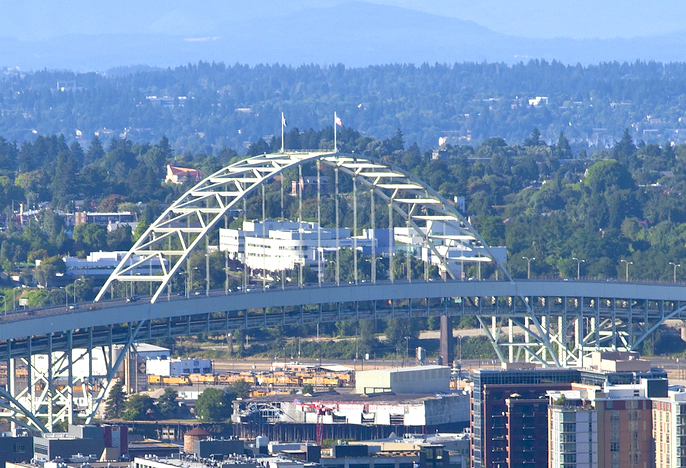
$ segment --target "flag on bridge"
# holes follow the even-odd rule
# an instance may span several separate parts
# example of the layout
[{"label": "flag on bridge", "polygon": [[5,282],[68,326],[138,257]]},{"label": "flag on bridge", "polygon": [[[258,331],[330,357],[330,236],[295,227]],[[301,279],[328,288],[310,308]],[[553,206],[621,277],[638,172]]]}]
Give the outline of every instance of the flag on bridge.
[{"label": "flag on bridge", "polygon": [[281,151],[283,154],[284,150],[284,136],[285,138],[284,131],[285,127],[287,127],[287,122],[284,114],[282,111],[281,116],[281,121],[282,125],[281,130]]},{"label": "flag on bridge", "polygon": [[334,132],[334,151],[337,152],[337,128],[335,127],[339,126],[342,127],[342,122],[340,118],[338,117],[336,112],[334,112],[334,124],[333,128]]}]

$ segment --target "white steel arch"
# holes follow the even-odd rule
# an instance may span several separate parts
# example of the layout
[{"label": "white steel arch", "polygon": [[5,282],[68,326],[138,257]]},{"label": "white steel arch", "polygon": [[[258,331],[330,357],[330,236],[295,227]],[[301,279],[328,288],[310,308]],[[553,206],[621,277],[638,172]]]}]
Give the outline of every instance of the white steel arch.
[{"label": "white steel arch", "polygon": [[[362,186],[367,187],[405,221],[439,260],[442,270],[452,275],[449,263],[493,262],[508,281],[512,279],[478,233],[454,207],[434,190],[408,173],[389,164],[372,158],[334,152],[286,152],[260,155],[239,161],[220,170],[201,181],[175,201],[146,231],[125,256],[108,279],[96,297],[96,301],[101,300],[114,281],[157,285],[150,302],[156,302],[175,274],[179,273],[184,263],[205,237],[231,210],[240,210],[244,200],[273,178],[291,168],[318,161],[325,165],[331,166],[352,177]],[[459,246],[466,251],[476,251],[470,256],[450,257],[445,246]],[[436,221],[446,227],[440,235],[420,228]],[[153,269],[161,274],[138,274],[147,267],[152,273]]]}]

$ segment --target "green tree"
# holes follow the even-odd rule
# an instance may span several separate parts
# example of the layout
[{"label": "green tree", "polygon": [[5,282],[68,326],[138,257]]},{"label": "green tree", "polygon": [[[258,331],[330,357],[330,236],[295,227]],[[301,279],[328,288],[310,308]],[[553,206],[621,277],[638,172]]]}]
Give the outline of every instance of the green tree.
[{"label": "green tree", "polygon": [[248,397],[251,391],[251,387],[249,383],[244,380],[238,380],[230,385],[229,392],[233,394],[238,398],[244,399]]},{"label": "green tree", "polygon": [[234,395],[225,391],[222,389],[209,387],[205,389],[199,396],[196,402],[196,416],[203,421],[223,421],[229,418],[232,412],[232,402]]},{"label": "green tree", "polygon": [[140,394],[133,394],[126,400],[124,412],[121,419],[128,420],[148,420],[155,419],[157,414],[155,406],[155,400],[148,395]]},{"label": "green tree", "polygon": [[565,136],[562,130],[559,135],[558,141],[555,149],[557,154],[557,157],[561,159],[569,159],[573,157],[572,150],[568,140]]},{"label": "green tree", "polygon": [[635,182],[631,175],[624,165],[618,161],[613,159],[609,159],[595,163],[587,169],[587,174],[584,180],[584,185],[588,187],[593,193],[598,193],[605,192],[611,189],[631,189],[635,188]]},{"label": "green tree", "polygon": [[378,341],[375,335],[376,329],[376,320],[364,320],[359,322],[359,329],[360,329],[358,350],[363,357],[365,353],[370,353],[378,346]]},{"label": "green tree", "polygon": [[396,318],[388,320],[385,332],[387,342],[395,349],[404,351],[409,344],[406,339],[411,340],[416,340],[419,336],[419,324],[417,320],[406,318]]},{"label": "green tree", "polygon": [[92,277],[81,276],[81,278],[77,278],[71,285],[65,286],[71,302],[75,297],[76,302],[92,301],[95,296],[94,288],[96,287]]},{"label": "green tree", "polygon": [[629,133],[629,129],[627,127],[624,132],[621,140],[614,146],[613,151],[615,158],[621,161],[625,161],[636,153],[637,149]]},{"label": "green tree", "polygon": [[73,235],[74,239],[77,243],[77,249],[89,252],[98,251],[107,249],[107,227],[92,223],[78,225],[74,228]]},{"label": "green tree", "polygon": [[84,159],[84,164],[90,164],[99,160],[103,158],[105,154],[102,144],[98,136],[96,135],[91,142]]},{"label": "green tree", "polygon": [[64,274],[66,271],[66,266],[63,260],[60,256],[54,256],[43,259],[35,271],[36,280],[45,287],[51,286],[55,280],[55,276],[59,273]]},{"label": "green tree", "polygon": [[117,419],[121,417],[125,408],[125,395],[123,391],[123,386],[118,380],[111,388],[105,404],[105,417],[109,419]]},{"label": "green tree", "polygon": [[541,134],[538,128],[534,127],[534,128],[530,136],[525,140],[524,145],[525,146],[534,146],[545,145],[545,143],[541,141],[540,136],[541,138]]},{"label": "green tree", "polygon": [[302,394],[304,395],[308,395],[306,394],[312,395],[316,392],[314,392],[314,387],[310,384],[305,384],[302,389]]},{"label": "green tree", "polygon": [[128,225],[122,225],[106,234],[106,239],[107,247],[111,250],[129,250],[132,245],[132,238],[131,227]]},{"label": "green tree", "polygon": [[174,417],[177,413],[179,407],[177,403],[178,392],[170,387],[165,387],[163,394],[158,397],[156,403],[157,412],[164,418],[170,418]]}]

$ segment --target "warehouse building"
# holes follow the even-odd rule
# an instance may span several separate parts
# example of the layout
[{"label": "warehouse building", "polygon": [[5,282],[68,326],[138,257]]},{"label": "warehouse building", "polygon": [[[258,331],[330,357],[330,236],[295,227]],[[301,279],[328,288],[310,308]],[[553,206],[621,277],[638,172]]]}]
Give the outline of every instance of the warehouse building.
[{"label": "warehouse building", "polygon": [[404,394],[421,393],[447,393],[450,389],[450,368],[446,366],[437,366],[422,366],[362,371],[356,373],[356,393],[361,394],[392,393]]}]

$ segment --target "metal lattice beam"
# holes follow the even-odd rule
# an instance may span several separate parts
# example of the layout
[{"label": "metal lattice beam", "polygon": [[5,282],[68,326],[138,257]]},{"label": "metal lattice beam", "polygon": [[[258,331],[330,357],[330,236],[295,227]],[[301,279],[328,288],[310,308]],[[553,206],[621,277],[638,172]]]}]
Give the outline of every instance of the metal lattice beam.
[{"label": "metal lattice beam", "polygon": [[[181,271],[184,263],[195,249],[201,248],[201,242],[229,212],[240,210],[244,201],[259,188],[287,170],[317,161],[340,170],[371,190],[382,200],[390,204],[392,210],[403,218],[435,256],[446,273],[452,276],[450,264],[470,262],[494,262],[507,279],[511,278],[478,233],[454,207],[434,190],[408,173],[385,163],[369,158],[330,152],[293,152],[261,155],[239,161],[214,173],[191,188],[169,207],[146,231],[121,261],[96,297],[96,301],[101,300],[114,282],[145,283],[158,283],[150,302],[156,302],[173,277]],[[476,255],[448,258],[448,248],[459,246],[465,251],[476,251]],[[441,235],[421,228],[439,222],[445,228]],[[134,274],[146,266],[162,273],[154,275]]]}]

